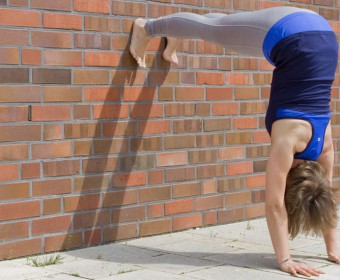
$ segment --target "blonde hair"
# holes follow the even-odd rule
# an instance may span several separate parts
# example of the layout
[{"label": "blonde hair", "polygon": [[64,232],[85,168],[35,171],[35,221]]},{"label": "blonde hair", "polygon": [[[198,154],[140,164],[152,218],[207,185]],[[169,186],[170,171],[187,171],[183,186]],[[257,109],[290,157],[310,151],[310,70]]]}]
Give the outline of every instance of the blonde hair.
[{"label": "blonde hair", "polygon": [[312,233],[316,235],[320,235],[330,229],[336,227],[337,221],[337,212],[335,200],[331,188],[330,183],[326,178],[323,168],[316,162],[305,161],[291,169],[287,177],[285,196],[285,203],[288,215],[288,230],[291,238],[295,238],[299,232],[306,234]]}]

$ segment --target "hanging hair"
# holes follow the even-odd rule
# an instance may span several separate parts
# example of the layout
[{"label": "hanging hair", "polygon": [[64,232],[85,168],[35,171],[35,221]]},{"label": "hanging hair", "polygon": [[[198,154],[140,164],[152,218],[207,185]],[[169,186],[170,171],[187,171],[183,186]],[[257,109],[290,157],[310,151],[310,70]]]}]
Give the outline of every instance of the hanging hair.
[{"label": "hanging hair", "polygon": [[332,228],[335,228],[337,223],[337,213],[336,204],[330,184],[325,175],[323,168],[317,162],[309,161],[304,161],[291,169],[287,176],[285,196],[285,203],[288,215],[288,229],[291,239],[295,238],[299,232],[307,235],[310,233],[320,236],[324,232]]}]

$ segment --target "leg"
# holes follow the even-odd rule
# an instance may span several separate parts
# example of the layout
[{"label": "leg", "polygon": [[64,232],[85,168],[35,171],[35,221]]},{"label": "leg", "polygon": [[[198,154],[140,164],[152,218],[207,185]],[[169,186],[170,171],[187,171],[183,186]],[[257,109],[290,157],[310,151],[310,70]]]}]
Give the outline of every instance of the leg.
[{"label": "leg", "polygon": [[[136,20],[132,37],[132,41],[130,51],[140,65],[145,67],[145,53],[148,41],[151,37],[160,36],[164,36],[168,38],[187,39],[199,39],[215,43],[235,52],[246,55],[262,57],[262,44],[267,32],[276,21],[289,14],[301,10],[293,7],[281,7],[251,12],[243,12],[230,15],[220,14],[215,14],[199,15],[191,13],[178,13],[147,21],[143,20]],[[171,59],[171,55],[175,54],[175,41],[170,40],[169,48],[165,57]]]}]

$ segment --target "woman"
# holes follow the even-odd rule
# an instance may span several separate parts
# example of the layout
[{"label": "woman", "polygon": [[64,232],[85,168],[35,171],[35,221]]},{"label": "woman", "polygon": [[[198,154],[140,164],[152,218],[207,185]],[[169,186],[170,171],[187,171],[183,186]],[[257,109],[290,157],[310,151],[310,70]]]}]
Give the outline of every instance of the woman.
[{"label": "woman", "polygon": [[176,48],[180,39],[201,39],[221,45],[227,49],[251,56],[264,57],[276,67],[273,73],[271,92],[266,118],[266,127],[271,137],[271,149],[266,170],[266,194],[265,205],[267,222],[278,264],[280,269],[293,275],[318,276],[322,271],[292,260],[288,244],[288,233],[294,238],[299,231],[307,233],[311,231],[323,234],[329,260],[340,265],[340,256],[337,252],[336,229],[337,216],[336,207],[331,188],[334,153],[332,142],[330,123],[330,92],[337,64],[338,46],[335,34],[324,18],[312,11],[290,7],[279,7],[264,10],[227,15],[221,14],[208,14],[202,16],[190,13],[179,13],[151,20],[137,19],[134,24],[130,52],[140,66],[145,67],[145,53],[149,40],[156,36],[165,36],[169,40],[163,55],[164,59],[177,65]]}]

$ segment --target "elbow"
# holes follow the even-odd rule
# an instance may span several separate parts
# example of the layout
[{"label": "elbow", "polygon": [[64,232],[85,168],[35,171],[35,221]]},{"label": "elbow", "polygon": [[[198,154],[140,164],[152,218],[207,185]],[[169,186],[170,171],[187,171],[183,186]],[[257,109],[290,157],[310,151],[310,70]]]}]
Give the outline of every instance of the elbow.
[{"label": "elbow", "polygon": [[274,216],[286,213],[286,208],[284,203],[274,202],[270,202],[266,201],[265,204],[265,212],[266,216]]}]

